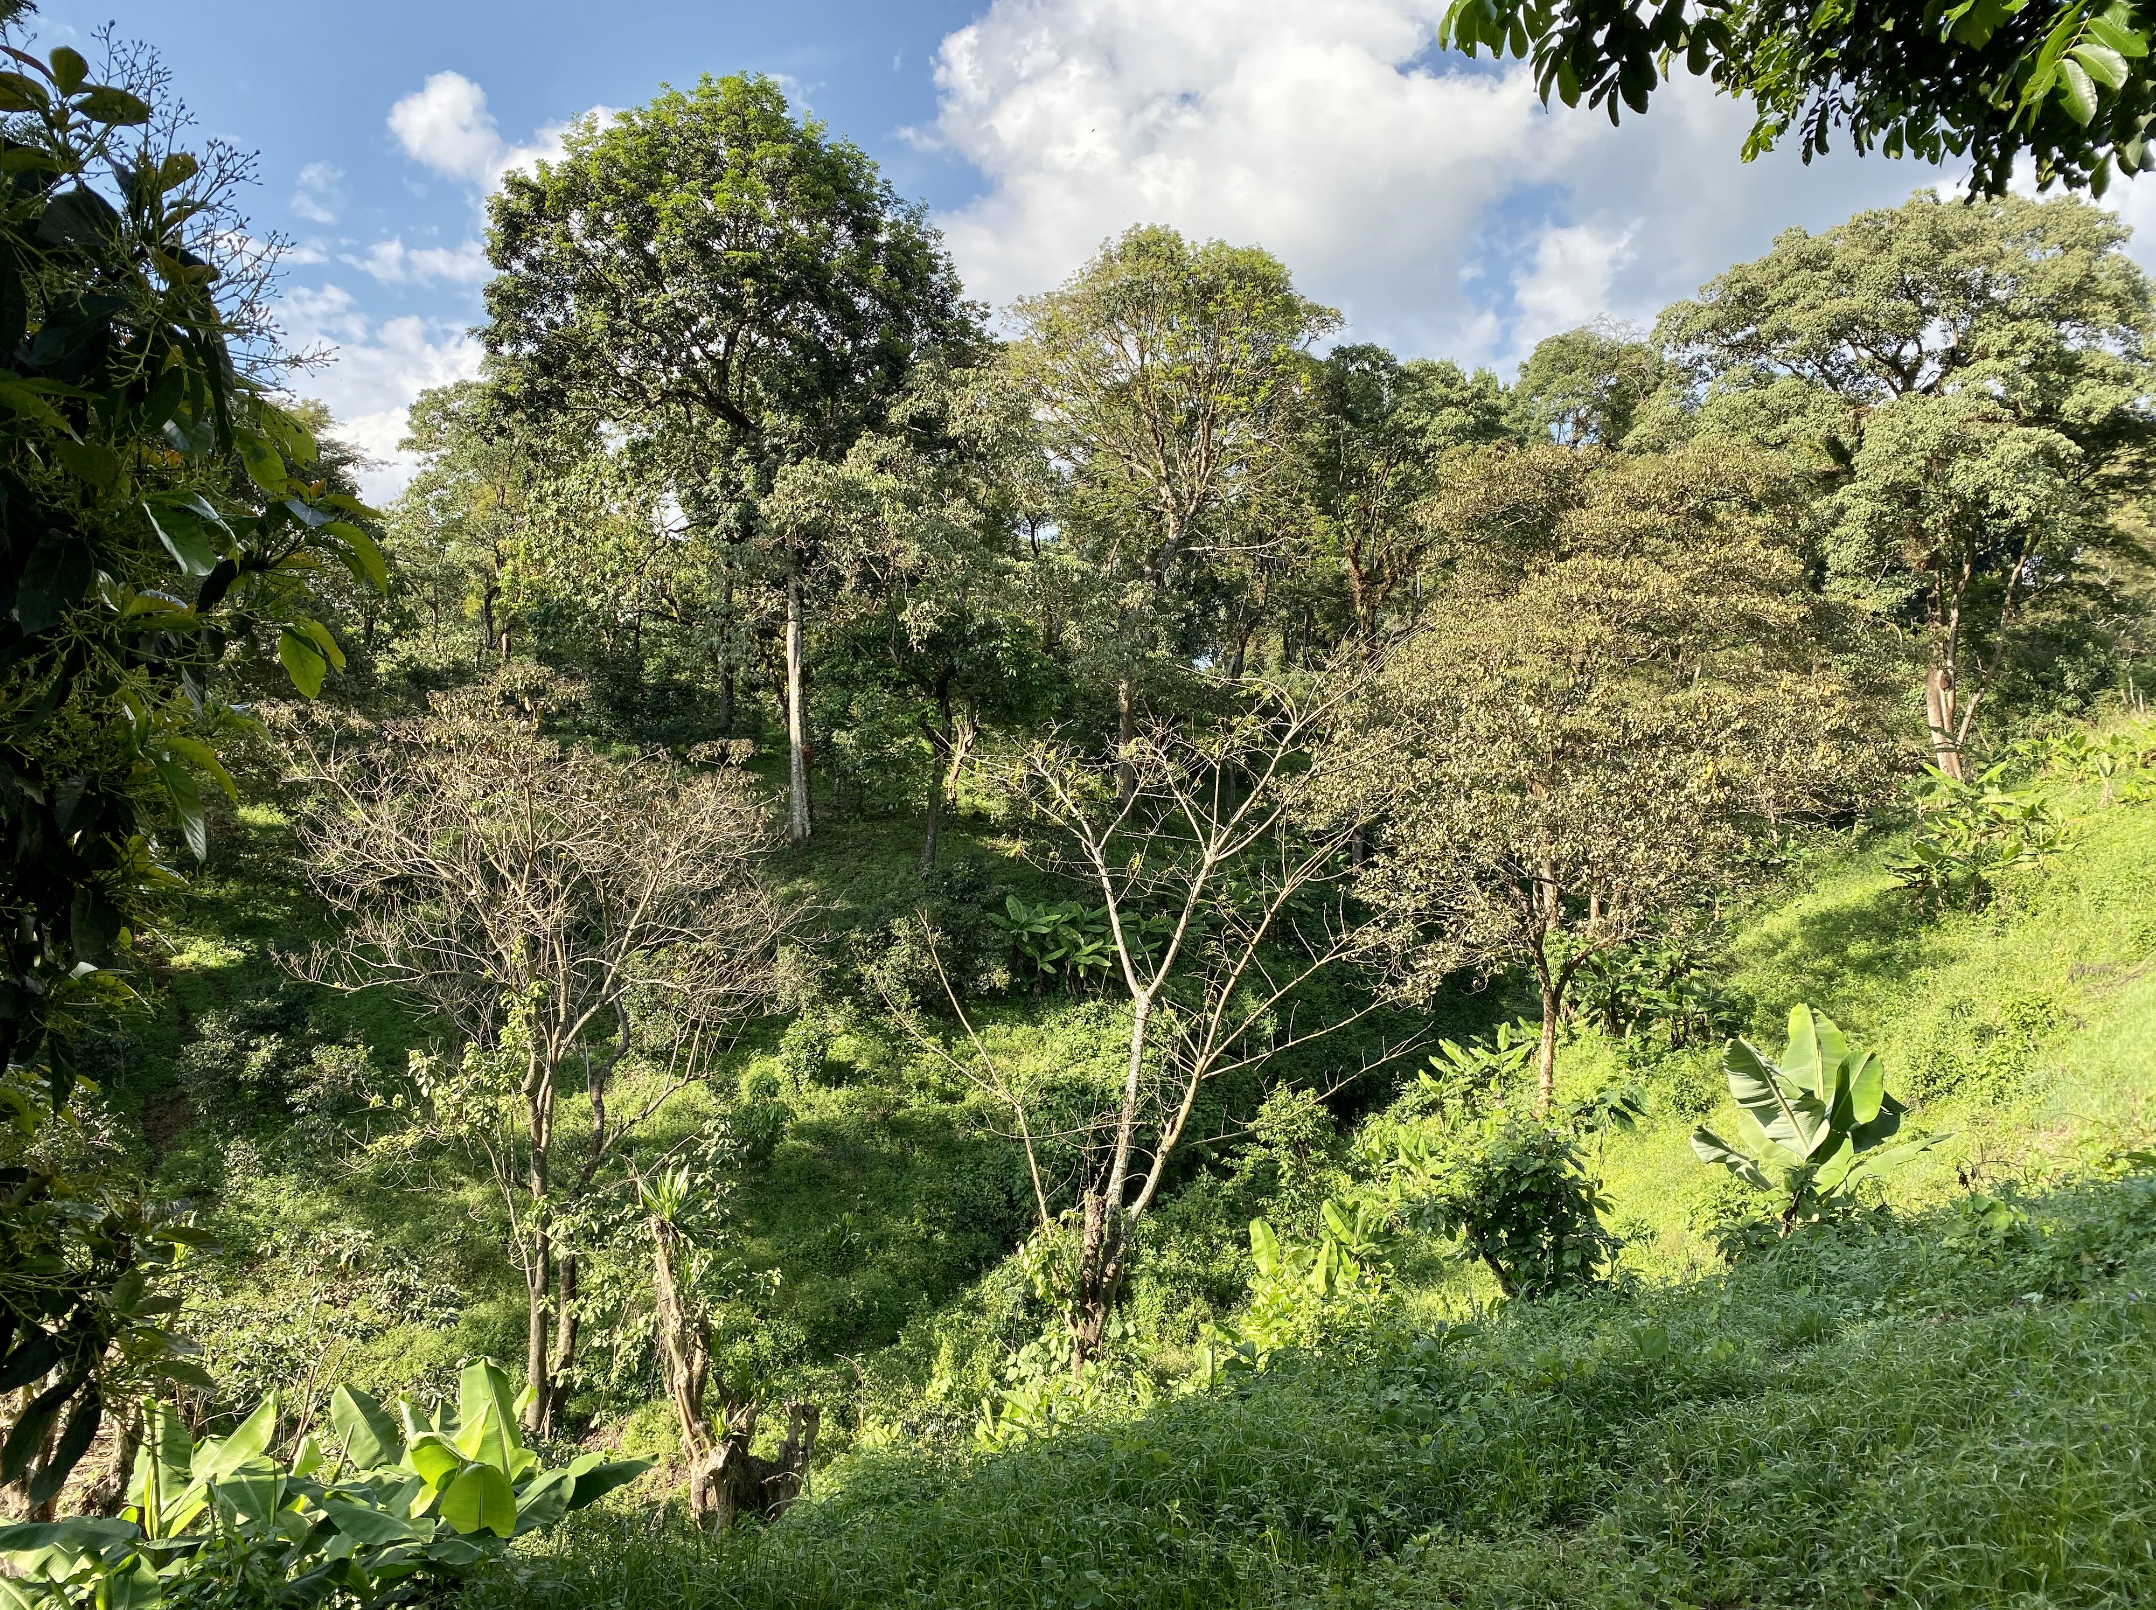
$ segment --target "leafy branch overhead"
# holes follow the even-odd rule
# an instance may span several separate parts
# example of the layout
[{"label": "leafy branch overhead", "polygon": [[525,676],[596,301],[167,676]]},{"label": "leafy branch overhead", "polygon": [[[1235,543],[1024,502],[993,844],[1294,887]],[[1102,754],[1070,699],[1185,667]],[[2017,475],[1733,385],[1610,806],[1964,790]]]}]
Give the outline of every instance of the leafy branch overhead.
[{"label": "leafy branch overhead", "polygon": [[2017,160],[2031,159],[2040,185],[2057,182],[2103,195],[2111,180],[2153,167],[2148,21],[2141,9],[2125,0],[2101,7],[2084,0],[2049,5],[2025,0],[1892,0],[1814,6],[1790,0],[1663,0],[1453,0],[1440,27],[1440,40],[1467,52],[1528,59],[1542,100],[1605,109],[1614,125],[1625,108],[1643,115],[1655,90],[1680,68],[1754,104],[1755,119],[1742,151],[1749,161],[1794,132],[1805,161],[1832,148],[1838,132],[1854,150],[1940,163],[1960,158],[1972,164],[1971,187],[1987,196],[2004,193]]}]

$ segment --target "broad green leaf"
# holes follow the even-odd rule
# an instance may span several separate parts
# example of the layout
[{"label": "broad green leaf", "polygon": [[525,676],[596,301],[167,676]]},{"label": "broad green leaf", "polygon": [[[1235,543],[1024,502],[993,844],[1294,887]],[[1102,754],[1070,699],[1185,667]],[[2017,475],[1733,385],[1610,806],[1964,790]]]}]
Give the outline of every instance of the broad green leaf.
[{"label": "broad green leaf", "polygon": [[2076,122],[2085,126],[2094,118],[2098,103],[2097,93],[2088,73],[2077,60],[2067,59],[2058,63],[2059,95],[2062,103]]},{"label": "broad green leaf", "polygon": [[293,628],[303,631],[313,643],[329,664],[340,670],[345,669],[346,661],[344,654],[333,633],[319,621],[306,617],[298,617],[292,623]]},{"label": "broad green leaf", "polygon": [[478,1419],[489,1407],[494,1411],[500,1424],[508,1429],[510,1446],[522,1446],[515,1430],[517,1409],[517,1398],[505,1373],[490,1360],[482,1359],[467,1365],[460,1375],[458,1405],[460,1421],[468,1423]]},{"label": "broad green leaf", "polygon": [[458,1473],[443,1492],[437,1509],[443,1520],[461,1534],[470,1535],[484,1529],[506,1539],[515,1531],[517,1501],[506,1474],[492,1464],[471,1464]]},{"label": "broad green leaf", "polygon": [[2108,15],[2089,18],[2085,26],[2085,37],[2123,57],[2139,59],[2148,53],[2148,44],[2145,37],[2128,26],[2124,21]]},{"label": "broad green leaf", "polygon": [[279,632],[278,656],[295,688],[303,695],[311,699],[319,695],[328,666],[326,657],[309,636],[288,627]]},{"label": "broad green leaf", "polygon": [[0,113],[40,112],[50,105],[50,98],[43,86],[27,75],[18,71],[0,72]]},{"label": "broad green leaf", "polygon": [[1826,1055],[1821,1039],[1821,1021],[1808,1006],[1801,1004],[1791,1009],[1785,1045],[1779,1063],[1779,1072],[1799,1086],[1821,1095],[1819,1072]]},{"label": "broad green leaf", "polygon": [[189,577],[208,576],[220,557],[214,545],[208,528],[190,512],[168,509],[162,514],[145,504],[145,511],[161,543]]},{"label": "broad green leaf", "polygon": [[324,527],[325,533],[341,539],[348,551],[349,565],[357,579],[377,592],[386,594],[388,575],[386,560],[379,546],[369,534],[358,526],[346,521],[336,521]]},{"label": "broad green leaf", "polygon": [[322,1507],[338,1531],[364,1544],[379,1545],[408,1541],[423,1541],[428,1535],[428,1528],[399,1517],[384,1509],[360,1503],[349,1497],[332,1497],[324,1499]]},{"label": "broad green leaf", "polygon": [[196,1451],[193,1469],[197,1477],[221,1479],[246,1462],[263,1454],[275,1434],[277,1414],[275,1394],[264,1399],[248,1417],[226,1438],[205,1440]]},{"label": "broad green leaf", "polygon": [[1731,1147],[1710,1131],[1702,1127],[1695,1130],[1691,1138],[1692,1150],[1706,1163],[1719,1164],[1756,1189],[1765,1190],[1770,1188],[1770,1182],[1752,1159]]},{"label": "broad green leaf", "polygon": [[517,1519],[515,1534],[520,1535],[552,1525],[568,1513],[576,1485],[575,1466],[548,1472],[534,1480],[517,1494]]},{"label": "broad green leaf", "polygon": [[63,45],[56,48],[49,57],[48,62],[54,82],[63,94],[72,95],[86,82],[88,73],[88,63],[81,54],[70,47]]},{"label": "broad green leaf", "polygon": [[98,1610],[149,1610],[163,1603],[162,1583],[147,1559],[137,1556],[103,1579],[97,1601]]},{"label": "broad green leaf", "polygon": [[1252,1219],[1249,1229],[1252,1252],[1259,1273],[1270,1279],[1281,1269],[1281,1256],[1277,1238],[1268,1223],[1262,1219]]},{"label": "broad green leaf", "polygon": [[1726,1052],[1724,1064],[1731,1095],[1743,1112],[1750,1116],[1766,1139],[1801,1158],[1809,1157],[1823,1128],[1824,1111],[1807,1091],[1789,1089],[1779,1071],[1745,1040],[1733,1041]]},{"label": "broad green leaf", "polygon": [[404,1454],[405,1462],[432,1487],[439,1488],[465,1463],[462,1455],[438,1432],[423,1432],[408,1441]]},{"label": "broad green leaf", "polygon": [[265,1458],[252,1456],[212,1480],[217,1495],[239,1519],[259,1528],[267,1525],[283,1506],[286,1484],[285,1472],[276,1464]]},{"label": "broad green leaf", "polygon": [[253,432],[240,430],[234,433],[235,444],[249,476],[261,490],[278,499],[284,496],[288,483],[284,462],[274,446],[265,438]]},{"label": "broad green leaf", "polygon": [[1859,1156],[1858,1149],[1845,1137],[1820,1162],[1813,1176],[1813,1187],[1820,1195],[1830,1195],[1840,1188],[1849,1175]]},{"label": "broad green leaf", "polygon": [[51,443],[51,450],[56,461],[70,474],[101,492],[108,491],[118,482],[121,474],[121,462],[111,450],[95,443],[83,443],[68,436]]},{"label": "broad green leaf", "polygon": [[1864,1055],[1850,1081],[1852,1126],[1859,1127],[1872,1123],[1878,1116],[1885,1093],[1884,1061],[1875,1052]]},{"label": "broad green leaf", "polygon": [[607,1493],[632,1481],[653,1467],[653,1461],[641,1458],[600,1462],[586,1466],[586,1461],[598,1459],[598,1455],[584,1455],[568,1467],[576,1473],[576,1489],[570,1501],[571,1510],[585,1508]]},{"label": "broad green leaf", "polygon": [[2124,57],[2116,51],[2098,43],[2085,43],[2069,52],[2069,58],[2080,65],[2091,79],[2114,91],[2124,89],[2128,76],[2128,68]]},{"label": "broad green leaf", "polygon": [[206,822],[196,779],[184,766],[162,755],[154,754],[149,757],[149,764],[168,797],[189,849],[198,862],[206,860],[207,850]]},{"label": "broad green leaf", "polygon": [[149,122],[151,107],[137,96],[112,86],[98,85],[85,90],[76,101],[77,109],[93,121],[112,126],[138,126]]},{"label": "broad green leaf", "polygon": [[218,783],[233,804],[238,805],[239,799],[235,782],[215,753],[203,742],[182,734],[164,733],[155,740],[159,748],[170,757],[187,762],[207,773]]},{"label": "broad green leaf", "polygon": [[330,1397],[330,1420],[343,1441],[347,1461],[361,1471],[396,1464],[403,1453],[403,1439],[395,1422],[370,1395],[345,1385],[339,1385]]}]

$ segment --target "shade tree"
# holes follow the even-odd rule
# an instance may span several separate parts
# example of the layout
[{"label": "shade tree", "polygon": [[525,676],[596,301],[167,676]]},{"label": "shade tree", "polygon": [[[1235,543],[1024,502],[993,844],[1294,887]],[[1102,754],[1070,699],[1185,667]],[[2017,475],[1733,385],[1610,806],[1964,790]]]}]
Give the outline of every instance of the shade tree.
[{"label": "shade tree", "polygon": [[1693,392],[1689,407],[1695,427],[1790,447],[1824,475],[1819,554],[1828,583],[1920,642],[1926,724],[1936,765],[1958,777],[1971,724],[2019,625],[2046,591],[2067,592],[2079,556],[2120,491],[2140,476],[2152,430],[2146,343],[2155,321],[2148,278],[2123,254],[2125,232],[2113,216],[2080,201],[2006,198],[1966,205],[1923,194],[1899,208],[1867,211],[1820,235],[1788,230],[1765,257],[1732,268],[1662,314],[1655,334]]},{"label": "shade tree", "polygon": [[1379,915],[1410,991],[1431,989],[1457,973],[1527,972],[1541,1000],[1538,1099],[1546,1111],[1555,1097],[1556,1031],[1576,972],[1590,958],[1645,935],[1738,882],[1749,854],[1776,826],[1851,806],[1880,784],[1867,750],[1878,713],[1840,664],[1842,622],[1809,588],[1789,535],[1788,508],[1801,493],[1794,471],[1771,453],[1707,441],[1676,454],[1635,456],[1554,446],[1485,448],[1434,512],[1462,557],[1422,631],[1399,649],[1370,689],[1356,734],[1323,757],[1317,787],[1346,816],[1379,818],[1357,887]]},{"label": "shade tree", "polygon": [[788,835],[797,844],[809,835],[805,611],[817,564],[813,525],[762,517],[759,505],[787,465],[837,461],[862,432],[875,428],[921,358],[972,350],[981,334],[938,236],[854,145],[827,137],[821,124],[796,119],[771,79],[736,76],[662,94],[647,106],[572,127],[560,159],[508,177],[490,205],[486,343],[495,379],[519,409],[662,440],[684,509],[740,509],[740,535],[768,552],[783,599],[784,700],[790,756]]},{"label": "shade tree", "polygon": [[[1061,473],[1055,503],[1059,539],[1082,556],[1090,595],[1073,619],[1088,659],[1113,694],[1118,744],[1135,741],[1145,677],[1169,680],[1215,645],[1201,641],[1191,607],[1206,567],[1236,545],[1235,518],[1270,480],[1288,472],[1303,399],[1306,347],[1337,324],[1337,314],[1300,295],[1280,261],[1260,249],[1190,241],[1165,226],[1139,226],[1106,244],[1088,264],[1055,290],[1019,300],[1010,311],[1017,335],[1007,356],[1031,403],[1050,462]],[[1136,786],[1126,767],[1123,788]]]}]

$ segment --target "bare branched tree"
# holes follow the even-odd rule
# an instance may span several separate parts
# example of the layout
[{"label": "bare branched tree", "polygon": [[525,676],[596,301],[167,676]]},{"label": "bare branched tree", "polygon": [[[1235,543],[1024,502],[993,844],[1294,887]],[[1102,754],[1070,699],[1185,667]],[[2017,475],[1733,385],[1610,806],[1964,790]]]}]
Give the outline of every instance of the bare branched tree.
[{"label": "bare branched tree", "polygon": [[[1065,1295],[1077,1369],[1096,1353],[1128,1265],[1133,1228],[1155,1201],[1210,1081],[1286,1053],[1369,1015],[1379,997],[1319,1011],[1303,995],[1319,974],[1366,953],[1365,923],[1351,896],[1350,847],[1364,820],[1315,810],[1309,784],[1313,754],[1331,745],[1354,692],[1355,678],[1344,674],[1316,695],[1243,683],[1236,713],[1209,724],[1159,725],[1105,758],[1052,741],[1033,746],[999,776],[1002,787],[1050,834],[1039,852],[1044,862],[1082,878],[1105,905],[1115,950],[1115,975],[1132,1005],[1123,1079],[1075,1122],[1043,1121],[1030,1086],[1000,1068],[967,1023],[973,1054],[959,1069],[1011,1115],[1028,1159],[1042,1231],[1052,1236],[1074,1219],[1075,1258]],[[1041,1151],[1049,1141],[1075,1142],[1080,1155],[1074,1207],[1057,1211],[1066,1191],[1043,1180]]]},{"label": "bare branched tree", "polygon": [[[499,683],[435,698],[419,719],[299,732],[290,741],[297,774],[317,803],[300,828],[315,886],[347,924],[342,940],[293,962],[302,975],[340,988],[393,987],[428,1010],[464,1044],[461,1059],[423,1065],[422,1109],[428,1128],[483,1156],[501,1193],[529,1299],[530,1430],[550,1434],[578,1343],[578,1254],[558,1230],[622,1145],[658,1108],[705,1075],[733,1028],[765,1004],[771,953],[788,917],[758,876],[772,839],[766,808],[748,777],[726,770],[687,775],[659,755],[622,762],[541,736],[530,705]],[[579,1086],[589,1112],[564,1136],[560,1105]],[[632,1060],[644,1074],[617,1108],[617,1082]]]}]

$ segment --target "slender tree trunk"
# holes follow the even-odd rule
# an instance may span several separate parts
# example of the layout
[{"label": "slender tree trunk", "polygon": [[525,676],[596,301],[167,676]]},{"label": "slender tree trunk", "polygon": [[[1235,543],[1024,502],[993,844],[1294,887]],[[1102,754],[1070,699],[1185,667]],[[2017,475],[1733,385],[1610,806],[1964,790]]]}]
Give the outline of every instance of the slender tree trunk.
[{"label": "slender tree trunk", "polygon": [[807,745],[807,721],[804,692],[803,602],[798,548],[788,545],[787,610],[785,652],[790,783],[788,829],[789,842],[796,847],[805,845],[811,834]]},{"label": "slender tree trunk", "polygon": [[551,1303],[552,1248],[550,1235],[542,1228],[531,1233],[526,1274],[528,1299],[527,1380],[533,1392],[525,1412],[524,1427],[527,1433],[543,1436],[549,1434],[552,1383],[549,1375],[547,1350]]},{"label": "slender tree trunk", "polygon": [[947,673],[939,679],[936,690],[938,722],[927,730],[932,756],[926,803],[926,823],[920,870],[924,876],[935,866],[939,850],[943,797],[954,744],[953,721],[950,694],[951,676]]},{"label": "slender tree trunk", "polygon": [[1127,1233],[1126,1217],[1121,1202],[1102,1190],[1083,1194],[1078,1284],[1071,1319],[1074,1375],[1082,1376],[1087,1363],[1098,1355],[1122,1275]]},{"label": "slender tree trunk", "polygon": [[1964,768],[1955,728],[1955,695],[1951,666],[1936,664],[1926,670],[1924,685],[1925,705],[1935,764],[1940,771],[1958,781],[1963,779]]},{"label": "slender tree trunk", "polygon": [[566,1396],[567,1376],[574,1362],[580,1326],[580,1315],[577,1308],[579,1258],[574,1252],[559,1254],[556,1260],[555,1320],[553,1348],[548,1374],[545,1431],[551,1435],[561,1422]]},{"label": "slender tree trunk", "polygon": [[1126,752],[1136,737],[1134,691],[1130,679],[1126,676],[1119,680],[1117,687],[1119,757],[1117,767],[1118,794],[1121,802],[1128,803],[1134,795],[1136,787],[1136,772],[1134,763]]}]

